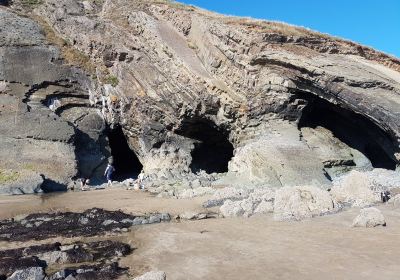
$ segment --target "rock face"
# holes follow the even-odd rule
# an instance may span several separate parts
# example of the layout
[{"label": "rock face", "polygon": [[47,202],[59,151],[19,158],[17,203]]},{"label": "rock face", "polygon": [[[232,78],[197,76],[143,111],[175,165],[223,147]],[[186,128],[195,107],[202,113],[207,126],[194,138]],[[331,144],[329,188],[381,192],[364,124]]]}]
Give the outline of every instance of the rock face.
[{"label": "rock face", "polygon": [[[332,180],[352,170],[370,170],[376,167],[395,170],[399,161],[400,119],[400,60],[360,45],[284,24],[228,17],[174,3],[158,1],[127,0],[84,2],[73,0],[46,0],[29,11],[17,0],[8,8],[0,7],[0,28],[0,77],[2,92],[0,96],[0,122],[1,168],[21,170],[31,168],[45,177],[44,187],[52,188],[65,185],[70,177],[78,176],[99,178],[105,160],[110,154],[106,136],[108,129],[122,129],[122,137],[153,181],[175,178],[179,181],[202,170],[208,174],[227,173],[222,176],[211,176],[215,184],[277,187],[305,185],[329,188]],[[32,19],[18,16],[12,10],[18,10]],[[111,153],[119,149],[111,145]],[[76,69],[66,63],[81,67]],[[116,163],[123,160],[117,156]]]},{"label": "rock face", "polygon": [[386,222],[384,217],[379,209],[372,207],[368,208],[365,208],[360,210],[360,214],[354,219],[352,226],[355,227],[371,227],[382,226],[386,226]]},{"label": "rock face", "polygon": [[[2,159],[0,165],[0,172],[5,172],[10,169],[18,173],[19,178],[26,177],[25,186],[16,180],[0,181],[0,193],[28,193],[39,192],[38,188],[46,191],[63,190],[71,178],[75,177],[80,172],[82,176],[91,176],[95,167],[101,163],[104,157],[95,144],[104,128],[104,122],[100,115],[94,109],[90,108],[88,89],[90,81],[82,71],[62,64],[59,48],[48,44],[41,28],[37,23],[27,18],[18,16],[8,10],[0,8],[0,79],[2,83],[0,95],[0,155]],[[43,175],[44,180],[43,184],[36,184],[37,179],[30,179],[31,173]],[[83,152],[81,146],[86,146]]]}]

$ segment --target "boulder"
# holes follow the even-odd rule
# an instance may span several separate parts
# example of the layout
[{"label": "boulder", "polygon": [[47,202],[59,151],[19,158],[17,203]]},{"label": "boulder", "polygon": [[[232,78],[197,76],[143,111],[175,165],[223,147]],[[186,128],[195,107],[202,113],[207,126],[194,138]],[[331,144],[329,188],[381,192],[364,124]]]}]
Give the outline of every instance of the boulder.
[{"label": "boulder", "polygon": [[334,185],[331,190],[332,196],[339,202],[343,203],[348,204],[354,207],[363,207],[371,205],[377,203],[381,201],[380,193],[385,190],[387,190],[387,187],[377,184],[375,184],[370,174],[353,170],[348,174],[344,176],[339,179],[334,181]]},{"label": "boulder", "polygon": [[177,217],[182,220],[200,220],[209,218],[213,218],[216,216],[212,213],[207,213],[195,211],[187,211]]},{"label": "boulder", "polygon": [[396,207],[400,207],[400,194],[398,194],[396,195],[390,199],[390,202],[393,203],[394,206]]},{"label": "boulder", "polygon": [[29,268],[15,271],[7,280],[43,280],[45,277],[45,275],[42,267],[31,267]]},{"label": "boulder", "polygon": [[241,201],[234,201],[227,199],[224,203],[220,208],[220,211],[223,217],[237,217],[242,216],[245,214],[245,210],[243,209],[241,205]]},{"label": "boulder", "polygon": [[166,280],[166,273],[161,271],[152,271],[148,272],[139,277],[134,278],[133,280]]},{"label": "boulder", "polygon": [[329,192],[326,191],[313,186],[301,186],[297,187],[284,187],[276,191],[274,206],[274,219],[279,221],[288,220],[300,220],[317,216],[333,213],[339,210],[337,202],[330,196]]},{"label": "boulder", "polygon": [[230,200],[236,199],[234,200],[248,198],[250,191],[245,189],[239,188],[230,187],[226,187],[226,188],[219,189],[215,191],[212,197],[212,199],[216,200],[221,199],[232,199]]},{"label": "boulder", "polygon": [[263,188],[252,190],[240,190],[232,191],[231,188],[226,188],[219,197],[224,197],[223,195],[229,196],[230,194],[231,199],[208,200],[207,205],[203,204],[205,206],[217,205],[217,203],[213,204],[211,202],[217,202],[224,201],[220,209],[221,214],[225,217],[237,217],[241,216],[245,217],[249,217],[255,214],[264,214],[269,213],[273,211],[273,203],[275,195],[275,190],[268,188]]},{"label": "boulder", "polygon": [[215,189],[211,187],[197,187],[199,188],[191,189],[185,189],[179,192],[176,196],[180,199],[186,199],[191,198],[213,194],[215,191]]},{"label": "boulder", "polygon": [[355,227],[367,227],[367,228],[379,226],[386,226],[386,222],[384,217],[379,209],[372,207],[368,207],[370,208],[365,208],[360,210],[360,214],[353,220],[353,222],[352,226]]}]

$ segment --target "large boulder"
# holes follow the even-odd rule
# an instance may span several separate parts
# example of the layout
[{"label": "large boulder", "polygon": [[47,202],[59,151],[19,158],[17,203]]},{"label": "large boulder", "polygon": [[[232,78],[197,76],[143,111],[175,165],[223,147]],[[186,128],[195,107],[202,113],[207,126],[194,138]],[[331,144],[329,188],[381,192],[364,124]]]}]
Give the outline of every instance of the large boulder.
[{"label": "large boulder", "polygon": [[380,169],[369,172],[362,172],[354,170],[335,181],[331,191],[332,196],[338,201],[354,207],[363,207],[375,204],[381,201],[381,192],[388,190],[393,187],[398,186],[397,184],[400,183],[400,177],[398,172]]},{"label": "large boulder", "polygon": [[339,210],[338,204],[330,195],[327,191],[311,186],[300,186],[298,187],[284,187],[276,191],[274,206],[274,219],[279,221],[288,220],[300,220],[317,216],[333,213]]},{"label": "large boulder", "polygon": [[253,202],[247,199],[239,201],[234,201],[227,199],[224,203],[220,208],[220,211],[223,217],[239,217],[241,216],[248,217],[252,215],[254,211],[255,206]]},{"label": "large boulder", "polygon": [[360,213],[353,221],[352,227],[367,227],[386,226],[386,222],[384,217],[380,210],[376,208],[372,207],[368,208],[360,209]]}]

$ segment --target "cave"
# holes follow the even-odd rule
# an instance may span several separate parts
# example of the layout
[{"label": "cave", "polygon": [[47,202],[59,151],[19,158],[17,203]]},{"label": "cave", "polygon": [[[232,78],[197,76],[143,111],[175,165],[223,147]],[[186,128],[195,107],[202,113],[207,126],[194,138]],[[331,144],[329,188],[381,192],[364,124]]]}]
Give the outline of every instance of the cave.
[{"label": "cave", "polygon": [[199,118],[193,118],[195,119],[186,120],[182,122],[176,133],[183,136],[194,140],[194,148],[191,153],[192,161],[189,167],[194,174],[202,170],[209,174],[214,173],[224,173],[228,171],[228,164],[233,156],[233,146],[229,140],[229,131],[218,126],[210,120]]},{"label": "cave", "polygon": [[112,129],[109,129],[107,136],[108,136],[109,146],[111,150],[111,155],[113,159],[113,163],[115,170],[113,180],[122,181],[129,178],[136,178],[141,171],[143,167],[141,163],[136,155],[129,146],[126,138],[121,127],[118,126]]},{"label": "cave", "polygon": [[335,137],[350,147],[359,151],[365,155],[371,162],[374,168],[383,168],[392,170],[396,170],[396,162],[394,156],[395,145],[387,133],[370,120],[362,115],[329,102],[317,96],[305,94],[301,96],[305,99],[307,104],[304,108],[298,123],[298,128],[306,127],[315,128],[318,126],[323,127],[331,131]]}]

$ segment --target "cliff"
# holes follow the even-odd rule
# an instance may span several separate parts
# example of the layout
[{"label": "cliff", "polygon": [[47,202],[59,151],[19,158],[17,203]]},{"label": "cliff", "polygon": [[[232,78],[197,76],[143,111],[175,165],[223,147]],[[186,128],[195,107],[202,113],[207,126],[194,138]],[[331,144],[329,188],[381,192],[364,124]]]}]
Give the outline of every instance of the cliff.
[{"label": "cliff", "polygon": [[[17,171],[20,177],[42,175],[44,189],[64,188],[75,177],[90,177],[101,183],[101,174],[108,157],[113,154],[117,166],[130,176],[142,168],[155,184],[168,183],[181,186],[218,184],[232,185],[287,186],[311,184],[328,189],[332,179],[353,169],[368,170],[375,168],[397,169],[400,158],[399,148],[400,132],[400,60],[355,43],[286,24],[225,16],[169,1],[114,0],[109,1],[45,0],[41,2],[16,1],[0,8],[0,79],[2,83],[0,125],[1,164],[5,185],[10,185],[10,169]],[[123,147],[124,137],[133,153],[128,157]]]}]

